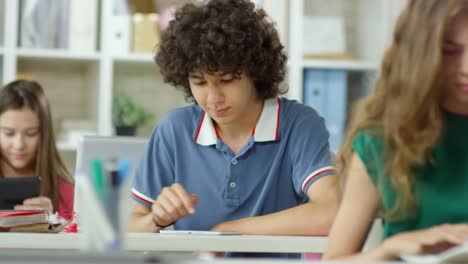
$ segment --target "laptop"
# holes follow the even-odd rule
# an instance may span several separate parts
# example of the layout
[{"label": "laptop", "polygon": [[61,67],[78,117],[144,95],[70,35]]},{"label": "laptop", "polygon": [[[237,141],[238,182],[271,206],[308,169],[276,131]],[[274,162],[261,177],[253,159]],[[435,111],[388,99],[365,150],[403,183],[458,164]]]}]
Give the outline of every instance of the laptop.
[{"label": "laptop", "polygon": [[[76,175],[90,175],[90,166],[93,160],[99,159],[104,162],[105,161],[114,158],[125,159],[130,161],[130,169],[127,177],[133,177],[136,169],[138,166],[143,155],[147,142],[146,138],[129,137],[115,136],[111,137],[103,136],[84,136],[78,143],[76,163],[76,169],[75,171]],[[75,182],[75,189],[74,212],[79,215],[80,210],[79,206],[80,200],[79,188]],[[75,177],[75,181],[79,181],[79,177]],[[132,179],[126,179],[130,181]]]}]

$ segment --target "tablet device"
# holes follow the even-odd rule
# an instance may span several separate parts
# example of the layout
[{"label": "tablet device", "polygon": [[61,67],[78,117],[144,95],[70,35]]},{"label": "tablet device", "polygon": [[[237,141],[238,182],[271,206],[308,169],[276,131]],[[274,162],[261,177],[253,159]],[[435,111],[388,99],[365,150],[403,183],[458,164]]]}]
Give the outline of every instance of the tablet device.
[{"label": "tablet device", "polygon": [[25,199],[40,196],[40,178],[35,176],[35,177],[9,178],[0,178],[0,209],[13,209],[15,205],[22,204]]},{"label": "tablet device", "polygon": [[240,235],[240,232],[232,231],[208,231],[190,230],[160,230],[160,234],[175,235],[207,235],[211,236],[230,235]]}]

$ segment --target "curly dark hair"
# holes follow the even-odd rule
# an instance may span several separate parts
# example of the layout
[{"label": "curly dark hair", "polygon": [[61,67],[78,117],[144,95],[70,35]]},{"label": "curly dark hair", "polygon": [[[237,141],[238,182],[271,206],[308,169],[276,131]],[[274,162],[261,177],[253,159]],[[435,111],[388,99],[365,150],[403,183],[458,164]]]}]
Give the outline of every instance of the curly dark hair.
[{"label": "curly dark hair", "polygon": [[287,57],[284,52],[284,47],[281,43],[274,25],[268,17],[263,9],[256,9],[254,4],[246,0],[211,0],[202,5],[188,4],[183,6],[176,12],[175,19],[171,21],[168,29],[162,35],[161,42],[155,60],[165,81],[184,91],[187,100],[194,101],[187,75],[194,70],[200,70],[210,73],[219,73],[234,74],[238,79],[243,70],[252,79],[257,91],[257,95],[262,99],[271,98],[285,92],[279,89],[279,83],[284,80]]}]

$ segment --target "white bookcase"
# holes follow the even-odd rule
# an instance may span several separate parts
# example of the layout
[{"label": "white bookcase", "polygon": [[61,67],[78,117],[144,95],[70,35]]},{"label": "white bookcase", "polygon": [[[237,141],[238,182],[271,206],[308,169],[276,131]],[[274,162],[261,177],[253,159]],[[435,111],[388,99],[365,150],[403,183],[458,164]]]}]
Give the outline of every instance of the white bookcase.
[{"label": "white bookcase", "polygon": [[[61,121],[68,119],[87,120],[95,124],[95,129],[98,135],[113,135],[112,116],[112,99],[114,88],[121,88],[156,115],[155,121],[139,130],[139,136],[148,136],[157,119],[170,109],[186,104],[182,96],[172,87],[163,83],[162,78],[151,54],[134,54],[130,52],[116,55],[110,53],[112,48],[110,26],[114,0],[101,0],[96,2],[99,6],[98,23],[97,49],[93,52],[75,52],[67,50],[53,49],[26,49],[19,46],[21,0],[16,0],[0,1],[0,18],[3,24],[0,30],[1,84],[5,84],[17,78],[18,74],[29,74],[40,82],[44,88],[51,104],[55,128],[60,135]],[[58,147],[63,151],[74,151],[77,147],[66,140],[58,140]]]},{"label": "white bookcase", "polygon": [[[288,53],[289,57],[288,80],[288,97],[299,101],[303,101],[303,69],[341,69],[350,72],[350,99],[361,96],[367,92],[380,65],[380,61],[393,29],[394,22],[405,0],[289,0],[288,26]],[[343,60],[305,59],[303,51],[303,40],[304,34],[303,30],[304,16],[342,16],[345,22],[346,43],[348,50],[356,56],[354,60]],[[309,32],[313,32],[312,28]]]},{"label": "white bookcase", "polygon": [[[114,0],[97,0],[99,6],[98,23],[97,50],[93,52],[73,52],[66,50],[34,49],[23,49],[18,46],[20,6],[20,0],[0,1],[0,18],[4,25],[0,29],[0,57],[1,83],[4,84],[17,78],[18,73],[30,73],[43,84],[51,103],[56,131],[60,133],[60,121],[67,119],[83,119],[94,122],[98,135],[113,135],[112,116],[112,97],[114,89],[122,89],[157,115],[153,123],[139,130],[139,136],[148,136],[157,119],[170,109],[187,104],[181,93],[169,85],[164,84],[151,54],[134,54],[130,53],[114,55],[111,52],[111,21]],[[368,77],[378,69],[379,62],[399,7],[404,0],[271,0],[267,8],[272,18],[276,21],[280,34],[288,49],[288,97],[302,101],[303,70],[307,68],[342,69],[352,72],[350,89],[362,90],[364,86],[368,86]],[[302,24],[305,15],[326,15],[337,14],[351,17],[346,26],[350,50],[358,56],[358,60],[304,60],[302,42]],[[73,152],[76,147],[65,141],[59,141],[59,149]]]}]

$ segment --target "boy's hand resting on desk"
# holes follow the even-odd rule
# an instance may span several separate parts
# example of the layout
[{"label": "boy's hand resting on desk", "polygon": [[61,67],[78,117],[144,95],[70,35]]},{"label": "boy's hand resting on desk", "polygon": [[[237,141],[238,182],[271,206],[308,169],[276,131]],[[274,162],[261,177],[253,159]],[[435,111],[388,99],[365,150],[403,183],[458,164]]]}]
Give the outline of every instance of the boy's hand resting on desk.
[{"label": "boy's hand resting on desk", "polygon": [[163,188],[160,194],[155,201],[152,206],[152,210],[153,220],[156,225],[160,227],[164,227],[170,225],[179,219],[191,214],[195,214],[195,207],[198,200],[198,196],[194,194],[189,194],[182,185],[176,183],[168,187]]},{"label": "boy's hand resting on desk", "polygon": [[402,255],[429,254],[437,254],[450,248],[468,241],[468,224],[442,224],[444,225],[435,226],[427,229],[402,233],[389,238],[379,247],[388,258],[398,258]]},{"label": "boy's hand resting on desk", "polygon": [[17,205],[13,208],[16,210],[46,210],[50,214],[54,214],[52,202],[49,197],[42,196],[31,198],[24,200],[22,205]]}]

